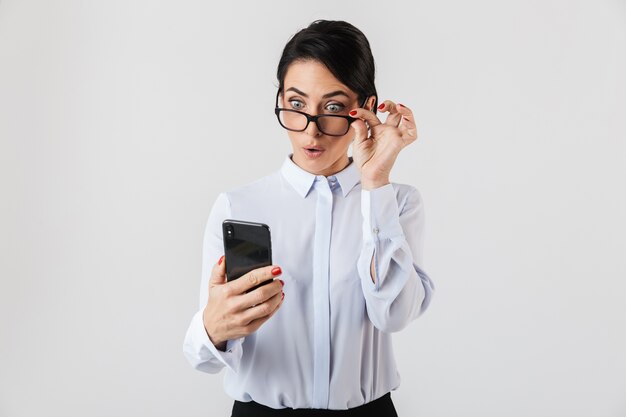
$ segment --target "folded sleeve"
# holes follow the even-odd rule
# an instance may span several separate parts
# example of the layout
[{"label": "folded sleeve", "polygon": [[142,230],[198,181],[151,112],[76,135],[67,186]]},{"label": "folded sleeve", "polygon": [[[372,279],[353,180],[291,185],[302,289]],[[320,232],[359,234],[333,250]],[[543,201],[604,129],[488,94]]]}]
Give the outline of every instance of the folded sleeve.
[{"label": "folded sleeve", "polygon": [[[429,305],[435,288],[431,279],[422,267],[423,259],[424,225],[425,220],[422,196],[416,188],[408,185],[388,184],[373,190],[361,190],[361,208],[363,223],[363,244],[357,266],[366,303],[368,317],[380,331],[391,332],[400,330],[423,313]],[[374,283],[371,274],[371,265],[373,261],[375,277]]]},{"label": "folded sleeve", "polygon": [[204,326],[203,319],[203,312],[208,300],[208,287],[210,275],[214,265],[223,253],[223,245],[221,224],[223,220],[230,217],[230,205],[227,195],[222,193],[217,198],[212,208],[207,221],[204,234],[202,252],[201,284],[199,298],[199,310],[195,313],[187,330],[183,345],[183,352],[190,364],[197,370],[210,373],[216,373],[226,366],[236,373],[242,356],[242,346],[243,338],[227,341],[225,352],[218,350],[210,340]]}]

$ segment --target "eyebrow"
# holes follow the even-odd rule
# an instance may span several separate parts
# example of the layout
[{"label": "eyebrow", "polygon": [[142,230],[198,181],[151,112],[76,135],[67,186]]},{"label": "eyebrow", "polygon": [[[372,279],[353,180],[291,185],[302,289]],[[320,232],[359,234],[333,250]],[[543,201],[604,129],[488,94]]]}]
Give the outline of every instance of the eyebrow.
[{"label": "eyebrow", "polygon": [[[350,98],[348,94],[341,90],[337,90],[326,94],[321,97],[323,98],[327,98],[338,95],[342,95],[348,98]],[[308,98],[307,94],[294,87],[290,87],[285,91],[292,91],[296,92],[296,93]]]}]

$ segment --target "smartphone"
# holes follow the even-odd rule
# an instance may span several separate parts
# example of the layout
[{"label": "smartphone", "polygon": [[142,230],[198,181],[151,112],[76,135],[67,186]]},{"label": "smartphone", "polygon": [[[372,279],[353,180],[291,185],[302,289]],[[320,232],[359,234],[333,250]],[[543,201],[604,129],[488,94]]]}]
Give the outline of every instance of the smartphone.
[{"label": "smartphone", "polygon": [[[269,226],[263,223],[231,219],[225,219],[222,225],[227,280],[231,281],[239,278],[250,271],[257,268],[272,265],[271,235]],[[248,290],[249,292],[261,286],[273,282],[271,278]]]}]

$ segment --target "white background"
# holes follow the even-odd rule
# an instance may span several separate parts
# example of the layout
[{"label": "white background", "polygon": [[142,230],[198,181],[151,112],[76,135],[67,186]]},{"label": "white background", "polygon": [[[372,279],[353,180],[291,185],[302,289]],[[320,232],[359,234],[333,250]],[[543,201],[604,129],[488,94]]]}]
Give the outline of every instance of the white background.
[{"label": "white background", "polygon": [[392,396],[401,416],[626,417],[626,44],[626,3],[622,1],[392,1],[238,2],[126,0],[90,1],[0,0],[0,416],[228,416],[232,402],[222,391],[222,376],[193,371],[182,354],[183,335],[197,306],[203,229],[216,194],[278,169],[291,146],[273,114],[278,59],[288,38],[317,18],[348,20],[368,36],[376,60],[378,95],[410,106],[417,118],[420,138],[399,157],[391,180],[414,184],[424,196],[426,214],[425,267],[438,290],[427,313],[394,337],[402,384]]}]

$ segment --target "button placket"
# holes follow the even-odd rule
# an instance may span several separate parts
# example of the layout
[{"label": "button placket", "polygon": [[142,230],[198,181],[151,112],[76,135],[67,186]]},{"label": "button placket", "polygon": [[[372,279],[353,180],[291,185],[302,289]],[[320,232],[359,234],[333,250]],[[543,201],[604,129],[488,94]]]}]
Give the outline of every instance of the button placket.
[{"label": "button placket", "polygon": [[324,176],[313,183],[317,192],[316,217],[313,264],[314,314],[314,368],[313,401],[316,408],[327,408],[329,399],[330,359],[330,333],[329,276],[330,244],[332,221],[332,208],[333,200],[332,191],[328,181]]}]

